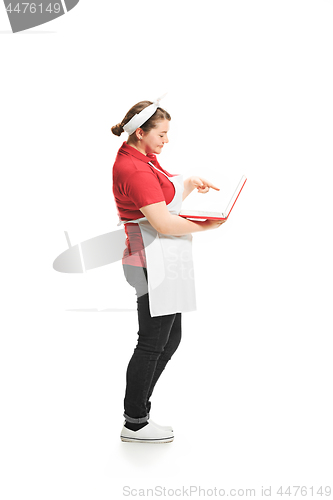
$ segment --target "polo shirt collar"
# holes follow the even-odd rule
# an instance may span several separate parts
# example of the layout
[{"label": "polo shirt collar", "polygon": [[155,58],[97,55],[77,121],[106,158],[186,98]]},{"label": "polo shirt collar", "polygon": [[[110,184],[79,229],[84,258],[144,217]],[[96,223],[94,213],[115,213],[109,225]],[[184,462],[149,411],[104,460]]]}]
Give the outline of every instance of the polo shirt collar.
[{"label": "polo shirt collar", "polygon": [[121,151],[125,152],[147,163],[156,161],[156,155],[152,154],[145,155],[125,142],[124,142],[121,147]]}]

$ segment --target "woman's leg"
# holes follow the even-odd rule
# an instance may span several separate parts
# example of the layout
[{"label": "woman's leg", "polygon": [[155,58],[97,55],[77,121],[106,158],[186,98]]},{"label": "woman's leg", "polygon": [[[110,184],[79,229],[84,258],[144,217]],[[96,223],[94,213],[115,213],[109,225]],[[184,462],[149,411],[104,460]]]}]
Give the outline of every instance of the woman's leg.
[{"label": "woman's leg", "polygon": [[178,346],[181,338],[181,313],[155,317],[150,317],[146,269],[137,267],[124,265],[124,271],[127,281],[136,288],[137,296],[139,329],[138,336],[138,342],[128,366],[126,374],[126,390],[124,402],[125,410],[125,415],[133,419],[142,419],[146,418],[150,409],[149,399],[159,377]]},{"label": "woman's leg", "polygon": [[[128,365],[126,375],[126,389],[124,401],[125,415],[134,418],[140,418],[144,417],[148,414],[146,405],[150,394],[149,392],[153,382],[155,384],[158,377],[154,380],[156,370],[160,356],[163,355],[164,350],[168,342],[170,334],[175,318],[175,314],[155,317],[151,318],[149,309],[148,294],[138,297],[138,317],[139,321],[138,342]],[[166,360],[160,364],[159,375],[162,369],[162,364],[166,364]]]},{"label": "woman's leg", "polygon": [[166,365],[170,360],[172,356],[177,349],[179,345],[181,340],[182,328],[182,318],[181,313],[177,313],[171,329],[168,341],[158,359],[154,373],[148,393],[147,398],[146,408],[148,413],[150,412],[151,406],[150,398],[154,389],[155,385],[164,369]]}]

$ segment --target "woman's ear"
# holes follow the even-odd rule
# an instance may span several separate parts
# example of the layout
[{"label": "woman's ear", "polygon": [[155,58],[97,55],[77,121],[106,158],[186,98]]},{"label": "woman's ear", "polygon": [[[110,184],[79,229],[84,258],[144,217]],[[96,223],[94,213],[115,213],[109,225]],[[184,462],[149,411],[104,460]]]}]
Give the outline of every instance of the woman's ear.
[{"label": "woman's ear", "polygon": [[140,140],[143,138],[144,131],[140,128],[137,128],[135,132],[136,136],[137,139]]}]

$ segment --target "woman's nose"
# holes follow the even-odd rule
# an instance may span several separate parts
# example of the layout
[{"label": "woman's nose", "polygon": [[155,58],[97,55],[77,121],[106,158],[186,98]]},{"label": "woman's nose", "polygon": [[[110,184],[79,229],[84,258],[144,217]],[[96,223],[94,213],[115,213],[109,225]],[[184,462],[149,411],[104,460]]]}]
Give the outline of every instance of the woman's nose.
[{"label": "woman's nose", "polygon": [[167,136],[166,134],[163,141],[164,143],[168,143],[169,141],[168,137]]}]

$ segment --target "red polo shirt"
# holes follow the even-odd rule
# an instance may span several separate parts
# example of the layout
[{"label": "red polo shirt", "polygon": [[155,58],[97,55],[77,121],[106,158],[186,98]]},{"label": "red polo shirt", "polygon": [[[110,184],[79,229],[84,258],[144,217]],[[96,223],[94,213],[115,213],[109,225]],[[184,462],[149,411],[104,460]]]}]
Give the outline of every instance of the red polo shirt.
[{"label": "red polo shirt", "polygon": [[[118,214],[121,220],[135,220],[144,217],[143,213],[140,210],[141,207],[163,201],[169,204],[172,200],[175,194],[175,190],[173,185],[162,172],[171,177],[173,175],[162,169],[154,154],[144,155],[131,146],[124,142],[118,152],[113,168],[113,192],[117,208]],[[146,267],[146,262],[144,248],[140,229],[137,223],[130,223],[125,225],[126,241],[126,249],[125,249],[122,262],[129,265]],[[147,162],[151,162],[156,168],[153,167]]]}]

